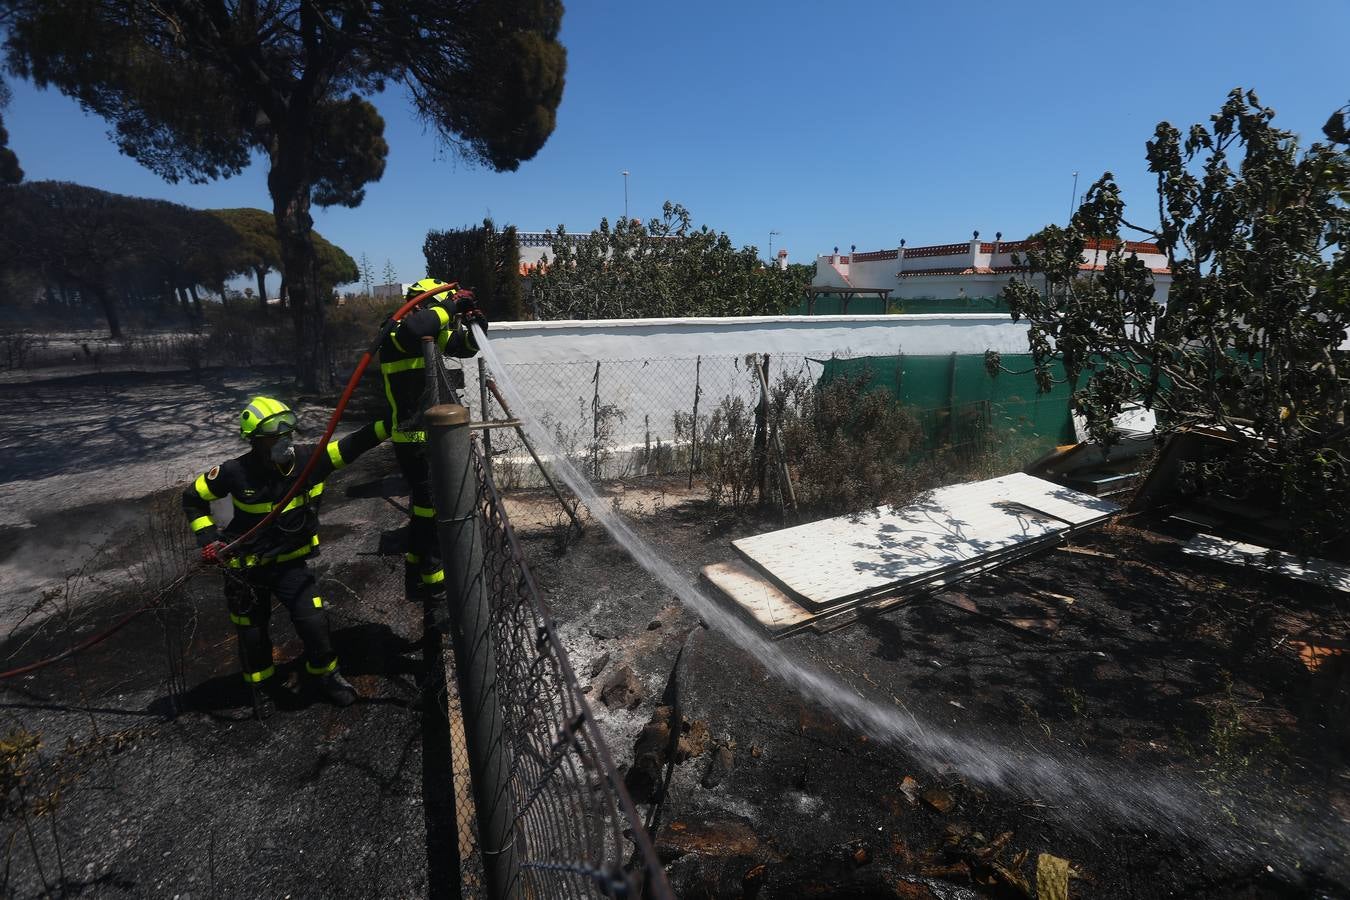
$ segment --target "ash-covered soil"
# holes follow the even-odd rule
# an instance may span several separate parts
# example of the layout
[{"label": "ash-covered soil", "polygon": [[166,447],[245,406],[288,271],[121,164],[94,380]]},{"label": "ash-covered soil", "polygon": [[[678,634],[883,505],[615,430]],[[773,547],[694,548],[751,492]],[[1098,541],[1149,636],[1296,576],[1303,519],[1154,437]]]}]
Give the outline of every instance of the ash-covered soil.
[{"label": "ash-covered soil", "polygon": [[[563,551],[558,526],[544,521],[549,498],[539,496],[535,529],[523,528],[529,557],[562,629],[576,671],[591,680],[590,697],[618,758],[630,767],[654,747],[665,764],[670,722],[683,725],[666,798],[657,811],[657,843],[681,897],[890,897],[1035,896],[1041,853],[1068,861],[1072,897],[1350,897],[1345,860],[1350,843],[1350,737],[1345,656],[1332,657],[1311,671],[1301,649],[1305,643],[1345,636],[1347,606],[1344,595],[1187,558],[1156,523],[1129,522],[1082,533],[1069,549],[1054,550],[825,635],[806,633],[786,640],[792,654],[837,677],[857,694],[913,713],[921,726],[999,750],[994,764],[1011,770],[997,777],[921,756],[844,725],[766,671],[750,651],[708,631],[632,563],[597,525]],[[609,493],[667,558],[692,577],[703,564],[732,558],[730,539],[779,527],[771,520],[739,522],[712,512],[678,483],[615,486]],[[1029,790],[1017,769],[1047,757],[1101,776],[1061,792]],[[1125,820],[1111,808],[1147,810],[1170,801],[1169,788],[1196,805],[1182,822]],[[640,795],[652,779],[628,775]],[[1212,822],[1212,833],[1193,832],[1193,822]]]},{"label": "ash-covered soil", "polygon": [[[315,566],[332,621],[342,669],[362,695],[356,706],[335,710],[311,694],[299,661],[301,647],[282,609],[273,612],[272,633],[291,695],[266,722],[254,717],[251,695],[240,679],[234,635],[221,599],[220,574],[199,569],[160,609],[141,615],[110,639],[66,660],[0,685],[0,736],[35,735],[42,747],[19,764],[31,771],[23,798],[9,791],[0,895],[18,897],[389,897],[450,896],[446,845],[456,835],[449,762],[438,742],[425,739],[446,699],[437,670],[424,661],[422,609],[402,598],[402,558],[378,553],[380,534],[395,530],[402,521],[391,459],[384,447],[330,479],[322,531],[325,551]],[[6,667],[43,658],[103,629],[146,601],[150,584],[124,584],[109,595],[91,598],[8,635],[3,644]]]},{"label": "ash-covered soil", "polygon": [[[646,773],[677,741],[663,801],[642,804],[680,897],[1053,897],[1054,878],[1038,889],[1038,871],[1068,866],[1069,897],[1346,897],[1347,800],[1345,655],[1310,659],[1306,647],[1345,639],[1347,604],[1338,594],[1186,558],[1155,522],[1132,522],[1082,534],[1073,553],[1058,549],[825,635],[802,634],[785,642],[792,652],[869,698],[912,713],[925,727],[1008,750],[999,784],[851,728],[768,673],[749,650],[705,629],[592,523],[580,541],[566,538],[565,518],[547,493],[509,495],[509,512],[614,756],[641,797],[662,796]],[[403,520],[388,446],[331,479],[325,505],[320,573],[344,667],[364,698],[346,711],[311,702],[292,663],[285,671],[297,695],[264,724],[255,721],[238,677],[233,636],[214,575],[195,576],[166,611],[142,615],[111,639],[42,671],[0,684],[0,738],[6,738],[6,778],[21,764],[27,793],[5,796],[0,893],[6,896],[443,897],[453,878],[444,848],[457,837],[447,761],[424,702],[438,687],[422,653],[422,610],[402,600],[397,545],[382,537]],[[70,646],[140,606],[181,559],[165,528],[183,538],[173,496],[192,473],[238,451],[232,420],[240,402],[269,386],[257,373],[210,373],[200,386],[161,376],[0,389],[0,412],[24,429],[3,436],[0,600],[20,627],[1,626],[0,656],[12,667]],[[772,519],[741,521],[708,507],[679,480],[607,485],[607,494],[684,573],[732,557],[731,538],[780,527]],[[1165,821],[1122,822],[1101,800],[1132,809],[1157,794],[1159,782],[1184,785],[1213,833],[1188,832]],[[1017,773],[1041,754],[1111,774],[1087,799],[1028,790]],[[282,610],[272,625],[283,661],[300,651]],[[18,729],[41,738],[38,754],[14,753]],[[306,406],[302,413],[317,430],[325,412]],[[44,416],[15,418],[34,402]],[[170,525],[152,527],[167,505]]]}]

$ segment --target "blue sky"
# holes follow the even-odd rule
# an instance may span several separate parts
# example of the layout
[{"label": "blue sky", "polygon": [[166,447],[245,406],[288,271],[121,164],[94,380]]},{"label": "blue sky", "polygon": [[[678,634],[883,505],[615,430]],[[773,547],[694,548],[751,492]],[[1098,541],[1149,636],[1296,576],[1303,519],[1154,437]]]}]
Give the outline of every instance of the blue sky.
[{"label": "blue sky", "polygon": [[[1075,170],[1080,192],[1106,169],[1115,173],[1136,216],[1145,221],[1154,202],[1142,148],[1159,119],[1184,127],[1217,111],[1230,87],[1250,87],[1277,110],[1276,122],[1313,140],[1329,112],[1350,100],[1343,41],[1350,32],[1350,1],[1311,0],[1275,5],[1244,0],[1125,4],[966,2],[957,3],[612,2],[569,0],[561,35],[569,56],[566,88],[555,133],[537,157],[513,173],[497,173],[465,163],[414,120],[399,88],[378,98],[391,148],[385,178],[370,186],[361,208],[316,211],[316,227],[358,259],[365,252],[378,278],[387,258],[404,282],[420,276],[425,231],[475,223],[487,215],[525,230],[587,230],[624,212],[624,169],[628,169],[629,214],[648,219],[667,198],[685,204],[696,218],[767,255],[769,236],[797,262],[856,243],[859,250],[966,240],[973,229],[1014,239],[1067,215]],[[104,124],[61,95],[10,80],[15,96],[4,117],[28,178],[73,180],[116,192],[164,198],[199,207],[269,206],[261,163],[235,179],[204,185],[168,185],[115,151]]]}]

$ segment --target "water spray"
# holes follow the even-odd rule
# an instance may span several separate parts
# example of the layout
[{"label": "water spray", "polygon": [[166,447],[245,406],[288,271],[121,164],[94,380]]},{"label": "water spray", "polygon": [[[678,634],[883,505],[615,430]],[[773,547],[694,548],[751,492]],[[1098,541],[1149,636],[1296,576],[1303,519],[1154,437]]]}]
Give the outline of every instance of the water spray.
[{"label": "water spray", "polygon": [[559,447],[515,385],[484,331],[474,324],[474,336],[500,390],[540,451],[552,459],[556,473],[635,561],[708,625],[811,701],[829,710],[843,723],[882,742],[907,749],[931,767],[946,763],[975,783],[1052,800],[1063,818],[1075,828],[1106,811],[1118,823],[1147,832],[1162,832],[1201,843],[1214,856],[1236,860],[1267,861],[1293,878],[1308,865],[1343,867],[1350,856],[1350,835],[1327,816],[1300,810],[1296,816],[1280,808],[1257,808],[1248,801],[1251,828],[1240,827],[1232,811],[1221,808],[1216,798],[1196,786],[1173,777],[1145,775],[1116,764],[1076,757],[1068,762],[1033,747],[1018,749],[972,737],[961,737],[918,719],[913,713],[866,698],[841,681],[792,656],[704,592],[628,525]]}]

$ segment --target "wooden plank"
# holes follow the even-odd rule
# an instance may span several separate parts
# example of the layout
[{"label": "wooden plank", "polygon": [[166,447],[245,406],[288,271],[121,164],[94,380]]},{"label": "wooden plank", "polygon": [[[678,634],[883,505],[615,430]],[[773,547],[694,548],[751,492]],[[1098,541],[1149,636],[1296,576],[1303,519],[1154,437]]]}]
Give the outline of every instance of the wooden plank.
[{"label": "wooden plank", "polygon": [[811,620],[815,614],[799,606],[769,581],[740,559],[704,566],[700,573],[723,597],[770,631],[775,631]]}]

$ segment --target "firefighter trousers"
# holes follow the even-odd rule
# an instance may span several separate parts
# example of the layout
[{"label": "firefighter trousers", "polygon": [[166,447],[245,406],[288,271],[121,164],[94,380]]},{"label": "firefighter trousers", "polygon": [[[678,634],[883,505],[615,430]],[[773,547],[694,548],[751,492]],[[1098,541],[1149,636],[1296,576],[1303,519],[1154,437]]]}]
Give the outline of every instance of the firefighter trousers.
[{"label": "firefighter trousers", "polygon": [[395,442],[394,447],[396,460],[410,490],[410,502],[408,530],[408,547],[405,557],[405,583],[410,593],[418,591],[424,594],[439,595],[444,591],[444,572],[440,556],[426,444],[422,442]]},{"label": "firefighter trousers", "polygon": [[304,559],[280,564],[226,572],[224,593],[231,620],[236,627],[244,680],[252,684],[262,683],[274,674],[273,649],[270,633],[270,620],[273,597],[287,609],[296,632],[304,644],[305,670],[312,675],[324,675],[337,670],[337,657],[332,645],[327,609],[317,589],[317,584]]}]

